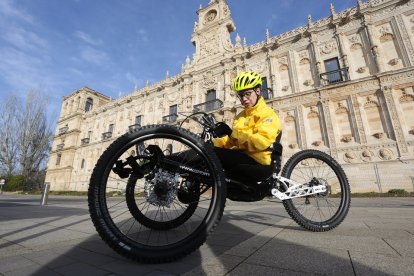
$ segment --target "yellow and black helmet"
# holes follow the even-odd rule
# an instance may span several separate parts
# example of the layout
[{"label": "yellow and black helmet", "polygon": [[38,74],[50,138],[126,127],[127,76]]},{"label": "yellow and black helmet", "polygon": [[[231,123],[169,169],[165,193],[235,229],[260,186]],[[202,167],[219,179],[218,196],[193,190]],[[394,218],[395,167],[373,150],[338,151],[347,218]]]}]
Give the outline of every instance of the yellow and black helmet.
[{"label": "yellow and black helmet", "polygon": [[237,92],[245,90],[254,88],[257,86],[262,85],[262,80],[261,76],[257,73],[256,72],[248,71],[247,72],[243,71],[238,74],[233,81],[232,88],[234,90]]}]

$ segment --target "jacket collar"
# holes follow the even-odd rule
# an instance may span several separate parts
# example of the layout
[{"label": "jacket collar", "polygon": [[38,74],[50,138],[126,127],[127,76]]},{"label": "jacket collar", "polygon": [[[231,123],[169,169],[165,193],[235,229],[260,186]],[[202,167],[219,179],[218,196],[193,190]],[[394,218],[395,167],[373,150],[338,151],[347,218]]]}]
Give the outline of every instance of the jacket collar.
[{"label": "jacket collar", "polygon": [[257,103],[257,104],[252,107],[249,107],[245,109],[246,114],[249,115],[257,111],[258,110],[262,109],[265,105],[266,107],[266,103],[262,96],[261,96]]}]

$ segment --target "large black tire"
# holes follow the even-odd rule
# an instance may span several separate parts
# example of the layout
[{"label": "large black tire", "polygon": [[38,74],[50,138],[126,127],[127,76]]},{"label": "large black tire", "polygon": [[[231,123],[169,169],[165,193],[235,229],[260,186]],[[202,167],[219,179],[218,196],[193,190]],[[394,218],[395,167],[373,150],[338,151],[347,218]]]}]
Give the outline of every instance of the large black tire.
[{"label": "large black tire", "polygon": [[293,155],[286,163],[282,172],[282,176],[299,183],[309,183],[309,185],[316,185],[323,184],[327,186],[327,192],[306,197],[300,197],[282,201],[284,207],[293,220],[306,229],[317,232],[327,231],[336,227],[344,220],[350,207],[350,188],[347,177],[341,166],[329,155],[320,151],[314,150],[304,150]]},{"label": "large black tire", "polygon": [[[225,178],[221,164],[211,146],[187,130],[167,125],[151,125],[136,130],[120,137],[109,146],[99,159],[92,173],[88,194],[89,211],[93,222],[98,233],[105,242],[118,253],[135,261],[147,263],[156,263],[173,261],[186,255],[200,247],[218,224],[222,216],[226,198],[226,191]],[[158,167],[150,172],[146,171],[146,177],[134,180],[134,191],[128,191],[127,181],[133,175],[123,179],[114,172],[115,162],[123,161],[127,158],[134,155],[138,144],[147,145],[157,145],[163,152],[172,151],[182,152],[191,151],[197,153],[200,163],[209,175],[204,181],[209,184],[201,183],[200,192],[196,198],[197,202],[188,202],[182,203],[177,195],[178,188],[191,173],[183,174],[166,167]],[[133,201],[150,202],[149,207],[151,211],[140,212],[138,220],[133,213],[139,205]],[[156,185],[168,186],[168,189],[158,189]],[[142,216],[148,216],[147,220],[143,223]],[[158,197],[159,191],[165,191],[165,193]],[[141,164],[142,160],[136,160]]]}]

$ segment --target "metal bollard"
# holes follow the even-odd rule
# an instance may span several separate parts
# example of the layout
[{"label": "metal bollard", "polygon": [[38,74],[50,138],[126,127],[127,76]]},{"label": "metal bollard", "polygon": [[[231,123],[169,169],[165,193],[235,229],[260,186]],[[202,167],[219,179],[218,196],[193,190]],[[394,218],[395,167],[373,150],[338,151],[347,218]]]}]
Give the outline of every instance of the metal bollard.
[{"label": "metal bollard", "polygon": [[43,191],[41,199],[41,205],[47,205],[48,197],[48,196],[50,185],[48,182],[45,182]]}]

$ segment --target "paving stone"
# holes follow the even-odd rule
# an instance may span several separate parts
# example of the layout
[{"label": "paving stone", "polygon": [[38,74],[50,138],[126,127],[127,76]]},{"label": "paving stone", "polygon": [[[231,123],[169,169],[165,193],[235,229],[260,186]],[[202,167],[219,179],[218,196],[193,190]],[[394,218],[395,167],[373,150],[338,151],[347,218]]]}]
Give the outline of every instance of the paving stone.
[{"label": "paving stone", "polygon": [[99,253],[87,250],[82,248],[77,247],[65,253],[67,254],[64,255],[67,256],[71,258],[80,262],[81,262],[95,266],[99,266],[112,262],[116,261],[116,259]]},{"label": "paving stone", "polygon": [[0,273],[4,273],[13,271],[27,266],[36,265],[36,263],[28,259],[21,256],[11,256],[13,257],[0,258]]},{"label": "paving stone", "polygon": [[412,258],[395,257],[380,255],[382,254],[369,254],[358,252],[352,252],[351,250],[350,254],[356,274],[357,275],[408,275],[414,275],[414,259]]},{"label": "paving stone", "polygon": [[3,274],[6,276],[20,276],[24,275],[37,276],[55,276],[62,275],[50,269],[37,264],[33,264],[35,265],[31,265],[20,268],[18,268],[15,270]]},{"label": "paving stone", "polygon": [[315,233],[315,232],[296,230],[285,230],[277,236],[277,243],[289,243],[316,248],[322,248],[346,250],[353,250],[367,252],[382,252],[383,254],[396,255],[398,254],[385,242],[381,238],[369,236],[359,236],[357,232],[350,236],[337,235],[331,234],[326,236],[324,232]]},{"label": "paving stone", "polygon": [[79,263],[76,263],[61,267],[55,269],[55,271],[61,274],[62,275],[79,275],[95,276],[106,275],[110,272],[109,271],[90,265],[78,262]]},{"label": "paving stone", "polygon": [[188,272],[182,275],[188,276],[197,275],[213,275],[211,276],[223,275],[232,270],[245,259],[237,256],[228,255],[224,254],[216,258],[212,258],[211,260],[205,261],[199,266]]},{"label": "paving stone", "polygon": [[[405,239],[395,239],[395,237],[391,238],[386,238],[385,241],[394,249],[401,255],[405,257],[410,257],[414,258],[414,237],[409,238]],[[414,271],[414,266],[413,268],[413,273]]]},{"label": "paving stone", "polygon": [[301,245],[280,243],[280,242],[273,240],[257,251],[243,263],[248,264],[267,266],[280,269],[328,275],[352,275],[353,273],[352,265],[349,258],[348,252],[345,250],[339,250],[323,248],[314,248]]},{"label": "paving stone", "polygon": [[283,269],[266,266],[264,266],[249,264],[242,263],[233,270],[228,274],[226,275],[239,276],[249,276],[253,275],[268,276],[280,275],[289,276],[301,276],[316,275],[318,274],[313,274],[307,271],[305,272],[290,270]]},{"label": "paving stone", "polygon": [[50,250],[45,250],[24,254],[23,256],[28,259],[44,267],[52,268],[52,269],[68,265],[76,262],[78,261],[74,259],[64,255],[59,255],[54,252],[55,251],[48,249]]},{"label": "paving stone", "polygon": [[101,268],[114,273],[118,275],[126,275],[124,276],[133,275],[144,275],[152,271],[151,270],[150,268],[143,264],[134,263],[134,262],[127,260],[123,260],[121,261],[116,261],[102,265],[99,267]]}]

